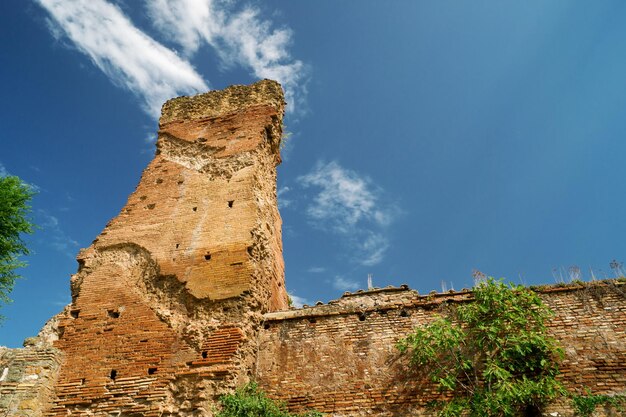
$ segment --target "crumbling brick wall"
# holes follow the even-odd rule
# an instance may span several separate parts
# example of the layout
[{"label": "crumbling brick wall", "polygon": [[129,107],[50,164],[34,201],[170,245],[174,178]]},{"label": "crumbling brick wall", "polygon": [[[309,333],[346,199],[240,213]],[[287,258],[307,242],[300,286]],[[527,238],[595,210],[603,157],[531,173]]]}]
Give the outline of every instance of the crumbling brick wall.
[{"label": "crumbling brick wall", "polygon": [[58,350],[47,345],[37,345],[32,344],[22,349],[9,349],[0,347],[0,416],[29,417],[43,417],[43,410],[51,403],[52,391],[57,375],[61,354]]},{"label": "crumbling brick wall", "polygon": [[[349,293],[329,304],[288,311],[282,255],[281,222],[276,203],[276,167],[279,162],[284,103],[280,85],[267,79],[249,86],[234,86],[221,91],[170,100],[162,108],[156,154],[121,212],[78,258],[79,270],[71,279],[72,304],[47,324],[34,345],[16,350],[0,349],[0,415],[25,417],[44,416],[210,416],[219,396],[254,377],[272,397],[285,400],[292,410],[314,408],[339,416],[427,416],[425,404],[439,394],[420,369],[411,371],[394,344],[414,327],[432,321],[441,303],[471,301],[470,290],[421,296],[406,286]],[[596,393],[617,394],[626,392],[626,285],[614,282],[542,289],[541,298],[557,313],[549,327],[566,349],[562,378],[568,389],[579,392],[587,387]],[[556,403],[550,411],[571,416],[567,403]]]},{"label": "crumbling brick wall", "polygon": [[249,86],[234,86],[221,91],[170,100],[162,107],[156,155],[144,172],[139,184],[118,216],[110,222],[89,248],[79,254],[79,272],[72,277],[72,305],[59,319],[59,340],[53,345],[64,353],[50,416],[83,415],[150,416],[208,414],[216,397],[248,379],[256,356],[256,337],[263,313],[287,308],[282,255],[281,222],[276,203],[276,167],[280,162],[279,152],[284,104],[281,86],[272,81],[265,80]]},{"label": "crumbling brick wall", "polygon": [[[427,402],[439,398],[436,387],[430,383],[425,372],[412,369],[395,347],[396,342],[416,326],[424,325],[436,317],[437,310],[443,302],[459,302],[471,300],[471,291],[464,291],[422,296],[406,288],[390,288],[343,295],[341,299],[325,304],[292,311],[268,313],[260,337],[256,376],[261,385],[273,397],[285,401],[293,411],[312,408],[339,416],[404,416],[433,415],[426,408]],[[618,282],[601,282],[587,286],[549,287],[540,290],[541,298],[556,314],[549,324],[549,331],[559,340],[565,351],[561,377],[567,390],[583,394],[587,388],[598,394],[626,394],[626,284]],[[548,409],[563,416],[573,415],[570,404],[563,400]]]}]

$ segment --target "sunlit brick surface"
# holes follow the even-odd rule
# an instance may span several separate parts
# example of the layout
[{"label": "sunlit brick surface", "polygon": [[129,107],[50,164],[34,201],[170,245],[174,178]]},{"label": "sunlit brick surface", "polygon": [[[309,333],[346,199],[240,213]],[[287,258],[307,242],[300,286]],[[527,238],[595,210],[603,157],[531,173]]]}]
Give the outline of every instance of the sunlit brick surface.
[{"label": "sunlit brick surface", "polygon": [[171,100],[163,108],[156,155],[144,172],[139,184],[120,213],[79,257],[80,270],[72,279],[73,305],[59,320],[60,338],[54,344],[64,355],[52,404],[47,414],[51,416],[82,415],[126,415],[145,416],[207,414],[218,395],[247,380],[256,352],[256,336],[263,313],[286,308],[280,217],[277,210],[275,167],[280,161],[279,151],[283,106],[282,91],[276,82],[263,81],[248,87],[236,86],[220,92]]}]

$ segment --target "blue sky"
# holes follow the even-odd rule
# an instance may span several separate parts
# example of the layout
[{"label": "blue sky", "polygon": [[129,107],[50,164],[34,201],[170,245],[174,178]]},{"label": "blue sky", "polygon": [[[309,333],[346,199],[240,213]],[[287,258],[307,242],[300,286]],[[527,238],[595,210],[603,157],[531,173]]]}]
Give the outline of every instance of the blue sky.
[{"label": "blue sky", "polygon": [[0,172],[18,175],[40,190],[33,202],[33,218],[41,228],[27,239],[33,252],[12,295],[14,302],[0,309],[6,318],[0,327],[0,345],[18,346],[70,301],[69,278],[76,270],[75,256],[81,247],[87,247],[109,220],[118,214],[152,156],[159,105],[169,97],[248,83],[267,76],[284,84],[290,104],[285,127],[291,133],[279,171],[279,195],[283,220],[287,288],[298,302],[326,301],[365,286],[370,273],[376,286],[408,284],[419,292],[472,286],[472,269],[527,285],[567,280],[571,266],[578,266],[583,279],[612,277],[611,260],[625,260],[626,221],[621,209],[626,202],[624,166],[626,151],[626,4],[622,1],[407,1],[227,2],[216,0],[8,0],[0,2],[0,124]]}]

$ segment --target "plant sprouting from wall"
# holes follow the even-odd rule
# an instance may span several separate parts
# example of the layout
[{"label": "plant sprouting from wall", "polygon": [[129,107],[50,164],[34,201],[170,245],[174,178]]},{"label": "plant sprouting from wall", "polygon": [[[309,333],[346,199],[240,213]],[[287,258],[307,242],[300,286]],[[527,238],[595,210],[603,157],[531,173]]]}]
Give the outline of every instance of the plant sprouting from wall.
[{"label": "plant sprouting from wall", "polygon": [[225,395],[220,398],[220,403],[222,408],[216,415],[216,417],[323,417],[323,414],[315,411],[310,411],[299,415],[289,413],[284,403],[272,400],[260,389],[256,383],[252,382],[242,387],[237,389],[233,394]]},{"label": "plant sprouting from wall", "polygon": [[588,389],[586,395],[572,395],[572,401],[573,407],[576,416],[583,417],[591,417],[598,406],[601,406],[605,408],[612,408],[618,411],[623,412],[626,405],[626,396],[620,395],[602,395],[592,394]]},{"label": "plant sprouting from wall", "polygon": [[547,335],[545,322],[552,314],[535,292],[526,288],[488,278],[480,281],[474,289],[475,301],[446,308],[440,317],[430,324],[416,329],[397,344],[400,351],[408,355],[413,366],[422,368],[439,388],[444,399],[433,403],[442,417],[468,415],[472,417],[506,417],[520,415],[538,415],[543,405],[564,392],[561,384],[557,381],[558,365],[562,353],[555,340]]}]

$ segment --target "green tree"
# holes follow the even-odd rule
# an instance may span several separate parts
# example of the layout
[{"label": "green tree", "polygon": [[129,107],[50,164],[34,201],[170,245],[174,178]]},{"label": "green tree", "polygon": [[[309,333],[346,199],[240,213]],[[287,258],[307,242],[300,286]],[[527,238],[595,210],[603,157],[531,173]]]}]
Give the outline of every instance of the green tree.
[{"label": "green tree", "polygon": [[547,335],[545,323],[552,313],[535,292],[527,288],[488,278],[473,289],[475,301],[449,306],[439,318],[427,325],[416,329],[397,344],[400,351],[409,355],[412,365],[422,368],[444,395],[445,400],[437,401],[432,404],[439,410],[439,416],[446,417],[466,415],[473,417],[510,417],[520,415],[537,415],[545,403],[564,393],[563,388],[556,378],[559,372],[558,363],[563,355],[555,340]]},{"label": "green tree", "polygon": [[15,176],[0,177],[0,302],[10,302],[8,295],[13,288],[15,281],[19,276],[15,270],[26,265],[19,259],[20,255],[26,255],[30,253],[22,238],[22,233],[33,233],[33,224],[29,218],[31,197],[35,194],[33,188]]}]

